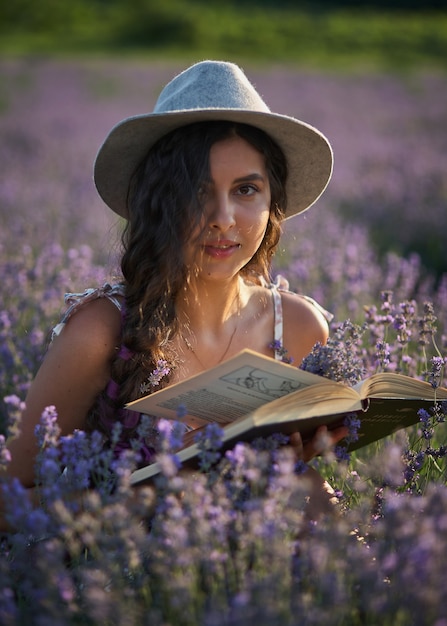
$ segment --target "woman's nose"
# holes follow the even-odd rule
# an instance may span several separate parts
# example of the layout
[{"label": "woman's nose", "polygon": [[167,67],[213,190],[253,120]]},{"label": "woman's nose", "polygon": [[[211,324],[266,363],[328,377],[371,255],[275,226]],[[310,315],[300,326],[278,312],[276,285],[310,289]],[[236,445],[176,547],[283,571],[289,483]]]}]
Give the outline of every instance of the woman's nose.
[{"label": "woman's nose", "polygon": [[208,200],[207,204],[209,219],[208,217],[209,227],[211,228],[223,230],[227,230],[231,228],[235,225],[235,208],[233,203],[229,197],[225,194],[213,194]]}]

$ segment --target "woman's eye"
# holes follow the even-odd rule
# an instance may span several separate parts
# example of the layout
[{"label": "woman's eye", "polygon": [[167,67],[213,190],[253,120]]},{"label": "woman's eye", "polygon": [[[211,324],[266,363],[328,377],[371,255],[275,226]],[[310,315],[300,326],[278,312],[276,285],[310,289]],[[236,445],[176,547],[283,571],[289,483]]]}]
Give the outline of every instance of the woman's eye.
[{"label": "woman's eye", "polygon": [[246,184],[248,185],[243,185],[238,188],[238,193],[241,195],[248,196],[253,194],[257,192],[257,188],[253,185],[250,185]]}]

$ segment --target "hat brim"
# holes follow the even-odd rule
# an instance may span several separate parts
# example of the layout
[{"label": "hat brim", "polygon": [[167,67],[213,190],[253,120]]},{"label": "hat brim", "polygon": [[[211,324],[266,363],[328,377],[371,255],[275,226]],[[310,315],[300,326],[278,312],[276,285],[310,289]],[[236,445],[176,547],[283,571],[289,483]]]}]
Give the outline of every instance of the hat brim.
[{"label": "hat brim", "polygon": [[322,133],[310,125],[291,117],[272,113],[233,109],[202,109],[197,110],[154,113],[127,118],[113,128],[101,147],[96,158],[94,169],[94,178],[97,190],[104,201],[113,211],[125,218],[129,217],[127,204],[129,185],[134,172],[156,141],[174,129],[200,121],[224,120],[252,125],[266,132],[282,149],[287,160],[289,173],[286,192],[288,200],[286,219],[306,210],[315,203],[324,191],[331,177],[333,164],[333,156],[330,144]]}]

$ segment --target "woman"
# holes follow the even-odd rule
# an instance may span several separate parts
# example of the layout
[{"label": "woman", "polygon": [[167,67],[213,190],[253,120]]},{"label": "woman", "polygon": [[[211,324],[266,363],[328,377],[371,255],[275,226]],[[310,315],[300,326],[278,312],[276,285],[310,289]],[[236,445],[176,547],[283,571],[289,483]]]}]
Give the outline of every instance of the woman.
[{"label": "woman", "polygon": [[[86,292],[83,297],[75,297],[63,321],[55,330],[55,338],[28,393],[20,437],[11,443],[12,460],[8,471],[28,487],[33,487],[36,450],[34,429],[45,407],[55,404],[63,436],[77,429],[102,429],[107,437],[117,419],[125,426],[118,450],[125,448],[141,416],[123,408],[127,402],[216,365],[246,347],[276,359],[286,354],[297,366],[316,342],[325,343],[329,331],[323,310],[308,299],[271,286],[268,267],[279,239],[281,221],[307,209],[324,191],[332,171],[332,151],[326,139],[317,130],[293,118],[272,113],[241,70],[231,63],[208,61],[196,64],[174,78],[162,91],[153,113],[124,120],[111,131],[96,157],[95,180],[98,191],[110,208],[128,220],[123,237],[122,284]],[[316,454],[316,440],[304,446],[298,432],[290,439],[298,457],[306,461]],[[155,419],[154,436],[143,451],[149,463],[157,446]],[[334,443],[346,435],[344,428],[330,433]],[[189,423],[191,430],[201,424]]]}]

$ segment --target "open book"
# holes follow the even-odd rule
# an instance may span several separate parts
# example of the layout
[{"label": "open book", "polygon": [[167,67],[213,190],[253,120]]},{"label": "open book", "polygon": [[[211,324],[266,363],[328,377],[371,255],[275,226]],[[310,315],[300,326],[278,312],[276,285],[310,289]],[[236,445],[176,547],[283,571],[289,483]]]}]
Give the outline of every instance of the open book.
[{"label": "open book", "polygon": [[[378,373],[352,387],[305,371],[249,350],[244,350],[234,357],[205,372],[151,394],[128,404],[127,408],[162,418],[177,419],[180,411],[187,423],[199,427],[207,423],[217,423],[224,428],[223,442],[227,444],[250,440],[277,432],[288,434],[299,430],[304,440],[310,437],[320,425],[335,426],[341,425],[347,413],[356,412],[361,420],[358,440],[349,446],[349,451],[359,448],[418,422],[418,409],[432,406],[436,400],[447,400],[447,388],[433,389],[429,383],[400,374],[390,373]],[[158,473],[159,469],[155,463],[133,472],[131,483],[135,484]],[[183,462],[193,459],[200,452],[196,443],[179,450],[178,455]]]}]

